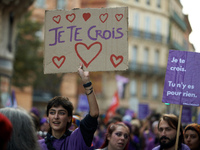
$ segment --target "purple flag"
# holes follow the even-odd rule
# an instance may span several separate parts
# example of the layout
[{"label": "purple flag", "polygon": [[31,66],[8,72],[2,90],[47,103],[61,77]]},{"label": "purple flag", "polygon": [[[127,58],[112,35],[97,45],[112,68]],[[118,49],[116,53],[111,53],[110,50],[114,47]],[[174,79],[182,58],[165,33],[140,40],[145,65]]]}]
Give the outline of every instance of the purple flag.
[{"label": "purple flag", "polygon": [[79,112],[89,112],[89,106],[87,98],[88,97],[84,94],[80,94],[78,99],[78,103],[77,110]]},{"label": "purple flag", "polygon": [[18,105],[17,104],[16,95],[15,97],[15,92],[16,91],[12,90],[12,94],[11,95],[8,99],[7,104],[6,102],[6,107],[12,107],[16,108]]},{"label": "purple flag", "polygon": [[199,93],[200,85],[200,79],[199,81],[200,73],[200,53],[190,52],[186,51],[170,50],[169,52],[168,61],[165,78],[165,82],[164,87],[162,103],[169,103],[182,105],[199,106],[200,104],[200,91]]},{"label": "purple flag", "polygon": [[147,104],[139,104],[138,115],[138,119],[145,119],[149,114],[149,105]]},{"label": "purple flag", "polygon": [[119,98],[123,98],[124,96],[125,89],[125,85],[129,82],[129,79],[125,77],[118,75],[116,75],[117,86],[118,88]]}]

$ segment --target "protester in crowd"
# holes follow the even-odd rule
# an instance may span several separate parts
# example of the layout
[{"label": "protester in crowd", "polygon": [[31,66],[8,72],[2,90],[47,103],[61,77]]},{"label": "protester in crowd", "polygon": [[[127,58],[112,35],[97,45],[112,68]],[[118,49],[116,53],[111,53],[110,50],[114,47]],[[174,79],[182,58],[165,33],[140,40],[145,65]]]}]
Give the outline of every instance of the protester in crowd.
[{"label": "protester in crowd", "polygon": [[104,118],[106,118],[102,115],[100,115],[98,119],[98,126],[96,131],[94,135],[93,142],[94,148],[98,148],[102,145],[104,141],[104,137],[106,132],[106,126],[104,122]]},{"label": "protester in crowd", "polygon": [[130,140],[128,149],[131,150],[141,150],[141,140],[139,130],[141,126],[140,120],[135,118],[136,119],[132,119],[130,123],[131,125],[131,129]]},{"label": "protester in crowd", "polygon": [[145,150],[149,150],[149,144],[153,142],[156,136],[153,131],[152,126],[153,122],[160,119],[160,115],[159,113],[151,112],[146,118],[143,122],[142,127],[140,129],[140,133],[142,141],[143,139],[142,143],[143,143],[141,148]]},{"label": "protester in crowd", "polygon": [[153,140],[151,140],[148,144],[147,146],[146,144],[146,149],[149,150],[151,150],[155,147],[159,145],[159,140],[158,125],[158,121],[157,120],[153,122],[152,125],[152,130],[155,136],[154,136]]},{"label": "protester in crowd", "polygon": [[[164,114],[160,119],[158,124],[159,138],[159,142],[161,144],[156,147],[152,149],[154,150],[175,150],[176,144],[176,140],[178,125],[178,117],[172,114]],[[187,145],[183,144],[183,131],[181,123],[180,125],[180,131],[178,145],[178,150],[190,150],[190,149]]]},{"label": "protester in crowd", "polygon": [[50,129],[45,139],[39,140],[40,145],[43,150],[49,150],[47,149],[54,150],[85,150],[89,148],[91,146],[94,134],[96,130],[98,124],[97,119],[99,114],[99,110],[95,95],[93,91],[92,83],[90,81],[89,72],[83,70],[83,65],[82,63],[79,69],[78,68],[78,73],[83,82],[83,86],[85,89],[85,93],[86,93],[90,109],[89,114],[85,116],[85,118],[81,120],[80,125],[80,127],[79,127],[72,132],[69,129],[70,125],[71,127],[72,119],[73,106],[72,104],[67,97],[59,96],[57,96],[51,99],[47,106],[47,110],[46,114],[50,125]]},{"label": "protester in crowd", "polygon": [[12,135],[10,140],[7,145],[7,149],[5,150],[40,150],[37,140],[37,136],[36,134],[34,125],[31,117],[27,111],[21,108],[12,108],[8,107],[10,108],[2,108],[0,109],[0,113],[4,114],[10,121],[12,123],[13,129]]},{"label": "protester in crowd", "polygon": [[198,123],[193,123],[188,125],[187,125],[184,130],[184,140],[185,144],[187,144],[191,150],[200,150],[200,125],[196,124]]},{"label": "protester in crowd", "polygon": [[107,131],[105,137],[104,143],[102,145],[99,149],[95,149],[98,150],[128,150],[128,142],[130,138],[130,132],[129,127],[128,127],[122,122],[114,122],[116,123],[112,123],[108,126]]},{"label": "protester in crowd", "polygon": [[7,117],[0,113],[0,150],[6,150],[8,141],[10,140],[12,132],[12,128],[13,128],[11,123],[9,119]]},{"label": "protester in crowd", "polygon": [[49,129],[49,122],[48,124],[47,119],[48,118],[44,117],[40,119],[40,125],[38,133],[37,131],[38,139],[41,139],[45,137]]}]

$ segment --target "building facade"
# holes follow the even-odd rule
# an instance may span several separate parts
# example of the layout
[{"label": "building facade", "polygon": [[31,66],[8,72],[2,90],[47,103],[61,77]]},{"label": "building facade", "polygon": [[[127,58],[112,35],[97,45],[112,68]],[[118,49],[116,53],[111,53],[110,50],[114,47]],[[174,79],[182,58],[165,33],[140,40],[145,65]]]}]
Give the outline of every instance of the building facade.
[{"label": "building facade", "polygon": [[[16,30],[16,26],[20,19],[27,10],[29,7],[33,2],[33,0],[0,0],[0,104],[1,106],[5,106],[9,97],[11,94],[11,81],[13,70],[13,64],[15,56],[16,47],[15,44],[17,31]],[[28,105],[25,107],[29,107]]]},{"label": "building facade", "polygon": [[[120,98],[120,107],[129,108],[133,110],[137,113],[138,111],[138,104],[143,103],[148,104],[151,110],[154,110],[158,112],[171,112],[176,108],[173,106],[167,106],[162,103],[162,97],[165,77],[165,73],[168,59],[168,53],[170,49],[189,51],[194,51],[194,46],[189,41],[189,35],[192,30],[187,16],[182,13],[182,6],[179,0],[167,0],[169,1],[161,0],[87,0],[36,0],[30,8],[33,12],[33,19],[37,20],[44,23],[45,10],[66,9],[70,10],[73,8],[90,8],[113,7],[128,7],[129,18],[128,31],[129,63],[129,69],[125,71],[103,72],[91,72],[91,79],[95,81],[94,87],[98,100],[99,105],[102,112],[105,112],[110,105],[114,93],[117,89],[116,75],[120,75],[129,79],[129,81],[126,85],[124,94],[122,98]],[[79,82],[76,74],[67,74],[63,76],[63,81],[61,85],[61,95],[68,96],[76,107],[78,99],[77,95],[83,93],[82,86]],[[46,104],[48,100],[41,102],[33,98],[33,105],[38,107],[41,103],[45,103],[41,108]],[[43,40],[43,29],[40,33]]]}]

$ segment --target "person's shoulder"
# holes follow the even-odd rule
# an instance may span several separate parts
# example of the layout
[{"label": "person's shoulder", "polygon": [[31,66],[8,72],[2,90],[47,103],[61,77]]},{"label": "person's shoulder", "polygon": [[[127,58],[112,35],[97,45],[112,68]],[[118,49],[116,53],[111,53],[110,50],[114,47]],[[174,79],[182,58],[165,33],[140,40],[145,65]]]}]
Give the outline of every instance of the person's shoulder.
[{"label": "person's shoulder", "polygon": [[45,139],[41,139],[37,141],[40,143],[45,143]]},{"label": "person's shoulder", "polygon": [[190,149],[187,145],[182,143],[182,147],[181,150],[190,150]]},{"label": "person's shoulder", "polygon": [[160,149],[160,145],[157,146],[152,149],[153,150],[159,150]]}]

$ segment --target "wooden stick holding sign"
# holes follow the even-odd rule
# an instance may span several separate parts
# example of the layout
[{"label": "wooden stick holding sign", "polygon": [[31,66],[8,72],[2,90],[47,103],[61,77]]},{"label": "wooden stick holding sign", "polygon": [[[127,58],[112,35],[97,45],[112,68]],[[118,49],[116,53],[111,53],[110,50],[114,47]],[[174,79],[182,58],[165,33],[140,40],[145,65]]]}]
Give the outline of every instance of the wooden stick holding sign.
[{"label": "wooden stick holding sign", "polygon": [[175,150],[178,150],[179,137],[180,131],[181,122],[182,114],[183,105],[180,105],[179,119],[178,122],[177,133],[175,146]]},{"label": "wooden stick holding sign", "polygon": [[68,11],[64,10],[49,10],[45,12],[45,46],[44,69],[45,74],[51,73],[55,73],[76,72],[80,62],[82,62],[86,71],[105,71],[124,70],[128,69],[128,7],[117,7],[115,8],[76,9]]},{"label": "wooden stick holding sign", "polygon": [[181,121],[182,115],[183,105],[192,106],[200,106],[200,91],[199,93],[200,85],[200,79],[199,81],[200,71],[199,67],[200,65],[200,53],[184,51],[174,50],[170,50],[169,53],[168,57],[168,61],[165,78],[165,82],[164,86],[162,102],[165,103],[176,104],[180,105],[180,110],[178,124],[177,130],[176,145],[175,144],[176,150],[178,149],[178,145],[180,130]]}]

